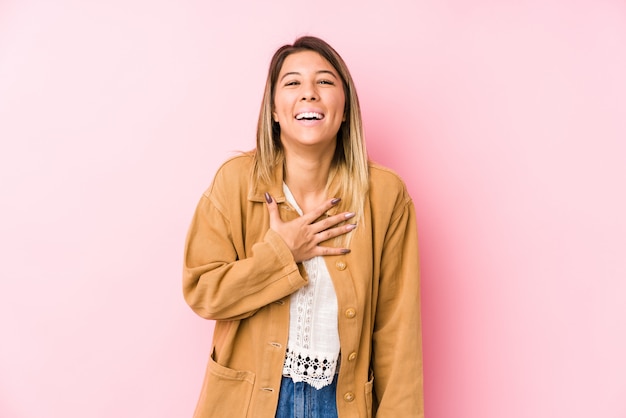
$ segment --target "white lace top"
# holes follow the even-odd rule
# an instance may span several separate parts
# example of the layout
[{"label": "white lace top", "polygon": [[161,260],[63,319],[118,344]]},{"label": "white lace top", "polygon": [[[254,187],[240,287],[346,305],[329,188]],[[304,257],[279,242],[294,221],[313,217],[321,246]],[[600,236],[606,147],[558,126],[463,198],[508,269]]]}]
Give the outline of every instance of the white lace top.
[{"label": "white lace top", "polygon": [[[328,385],[332,382],[336,372],[340,348],[337,321],[337,299],[331,277],[322,256],[318,256],[303,262],[309,280],[308,284],[291,295],[290,304],[290,325],[286,356],[282,374],[290,377],[295,382],[305,382],[318,389]],[[283,189],[287,200],[302,216],[302,212],[287,186],[283,183]]]}]

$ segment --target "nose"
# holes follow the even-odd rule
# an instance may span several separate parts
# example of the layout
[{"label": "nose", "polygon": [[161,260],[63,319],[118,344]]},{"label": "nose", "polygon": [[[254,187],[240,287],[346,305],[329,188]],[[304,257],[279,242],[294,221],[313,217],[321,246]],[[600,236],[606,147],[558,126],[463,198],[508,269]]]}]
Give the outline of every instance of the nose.
[{"label": "nose", "polygon": [[301,100],[304,101],[314,101],[319,100],[319,98],[317,90],[317,86],[314,82],[310,82],[308,83],[304,83],[303,85],[302,92],[302,96]]}]

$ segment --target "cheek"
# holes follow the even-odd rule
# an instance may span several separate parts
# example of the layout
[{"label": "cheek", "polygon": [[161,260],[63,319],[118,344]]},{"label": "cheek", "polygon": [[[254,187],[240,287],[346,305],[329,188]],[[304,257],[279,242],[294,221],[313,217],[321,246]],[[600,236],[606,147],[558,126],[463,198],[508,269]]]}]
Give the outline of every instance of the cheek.
[{"label": "cheek", "polygon": [[335,97],[335,101],[337,108],[341,110],[342,113],[345,112],[346,104],[346,96],[344,91],[337,92],[337,93]]},{"label": "cheek", "polygon": [[346,102],[344,97],[342,96],[337,99],[337,112],[342,114],[341,115],[345,121],[346,106]]},{"label": "cheek", "polygon": [[272,112],[273,118],[274,116],[275,121],[278,121],[282,118],[280,117],[285,118],[290,112],[289,108],[286,104],[286,101],[281,97],[276,97],[274,101],[274,107]]}]

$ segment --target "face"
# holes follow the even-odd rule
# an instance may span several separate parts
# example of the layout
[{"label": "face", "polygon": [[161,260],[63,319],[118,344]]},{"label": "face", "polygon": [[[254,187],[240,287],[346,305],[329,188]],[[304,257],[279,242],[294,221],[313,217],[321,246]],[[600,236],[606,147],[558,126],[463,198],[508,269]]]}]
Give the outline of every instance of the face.
[{"label": "face", "polygon": [[301,148],[320,147],[334,150],[337,134],[344,118],[345,100],[343,84],[339,75],[332,65],[318,53],[313,51],[301,51],[288,56],[284,61],[275,86],[273,117],[274,121],[279,123],[281,131],[281,142],[286,149],[297,147]]}]

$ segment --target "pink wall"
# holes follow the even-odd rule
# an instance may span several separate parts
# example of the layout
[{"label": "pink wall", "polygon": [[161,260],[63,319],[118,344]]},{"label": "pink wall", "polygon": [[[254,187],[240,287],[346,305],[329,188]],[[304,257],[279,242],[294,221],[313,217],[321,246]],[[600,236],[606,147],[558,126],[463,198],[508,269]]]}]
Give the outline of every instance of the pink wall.
[{"label": "pink wall", "polygon": [[421,242],[427,416],[431,418],[626,417],[626,76],[626,4],[617,0],[495,2],[491,1],[322,1],[309,5],[291,2],[226,2],[125,0],[85,1],[3,0],[0,11],[0,416],[10,418],[190,417],[199,390],[210,341],[211,324],[196,317],[182,301],[180,279],[183,238],[195,204],[219,164],[236,150],[253,148],[255,124],[268,60],[275,48],[301,34],[313,33],[329,40],[347,60],[360,91],[371,157],[401,172],[416,202]]}]

